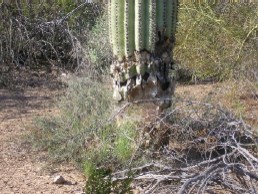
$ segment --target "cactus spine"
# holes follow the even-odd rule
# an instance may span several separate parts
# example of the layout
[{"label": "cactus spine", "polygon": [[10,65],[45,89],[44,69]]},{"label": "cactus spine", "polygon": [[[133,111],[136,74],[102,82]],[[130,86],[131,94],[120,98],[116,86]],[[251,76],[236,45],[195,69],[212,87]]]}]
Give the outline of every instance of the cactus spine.
[{"label": "cactus spine", "polygon": [[[172,50],[174,43],[175,33],[177,20],[178,0],[109,0],[109,20],[110,42],[112,45],[114,57],[116,59],[111,66],[111,74],[113,75],[115,87],[117,91],[115,93],[119,95],[118,99],[135,99],[134,91],[142,91],[135,95],[141,98],[149,96],[145,90],[147,88],[151,90],[152,97],[160,97],[165,93],[169,94],[169,84],[171,87],[171,81],[168,76],[169,66],[172,66]],[[152,79],[153,84],[150,83]]]}]

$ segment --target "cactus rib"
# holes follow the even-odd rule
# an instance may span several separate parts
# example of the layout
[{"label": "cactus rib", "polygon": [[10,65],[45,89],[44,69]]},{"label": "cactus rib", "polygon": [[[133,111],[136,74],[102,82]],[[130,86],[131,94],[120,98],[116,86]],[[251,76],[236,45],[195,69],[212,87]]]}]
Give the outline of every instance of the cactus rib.
[{"label": "cactus rib", "polygon": [[175,39],[175,35],[177,26],[178,18],[178,8],[179,4],[178,0],[173,0],[173,13],[172,17],[175,19],[173,19],[172,32],[170,35],[171,40],[172,39]]},{"label": "cactus rib", "polygon": [[124,28],[124,15],[125,3],[123,1],[119,0],[118,5],[118,16],[117,20],[118,24],[117,28],[119,29],[117,29],[118,35],[117,33],[118,43],[118,58],[120,61],[123,60],[123,59],[125,55],[125,42],[124,37],[125,39]]},{"label": "cactus rib", "polygon": [[174,35],[176,31],[177,17],[178,4],[178,0],[167,0],[167,7],[166,11],[167,19],[166,17],[167,25],[165,35],[166,37],[172,39],[170,40],[174,39]]},{"label": "cactus rib", "polygon": [[144,39],[146,26],[145,12],[145,8],[146,0],[135,0],[135,45],[136,51],[140,51],[144,49],[145,45],[145,37]]},{"label": "cactus rib", "polygon": [[120,0],[111,0],[111,26],[113,51],[114,55],[117,56],[118,60],[121,61],[124,57],[124,6],[124,2]]},{"label": "cactus rib", "polygon": [[145,45],[146,50],[150,52],[154,52],[155,48],[156,38],[156,0],[147,0],[146,17],[146,35],[145,39],[146,47]]},{"label": "cactus rib", "polygon": [[135,35],[134,24],[135,20],[134,13],[134,9],[135,1],[133,0],[125,0],[125,17],[124,15],[125,22],[124,26],[125,36],[125,55],[127,58],[133,55],[133,53],[135,49],[134,37]]},{"label": "cactus rib", "polygon": [[118,16],[117,11],[117,4],[119,0],[111,0],[111,27],[110,26],[111,32],[112,44],[113,52],[114,56],[117,56],[118,52],[117,47],[118,47],[118,43],[116,35],[117,35],[117,14]]},{"label": "cactus rib", "polygon": [[109,24],[108,22],[109,26],[109,41],[112,46],[112,19],[111,15],[112,11],[111,9],[112,5],[111,0],[109,0],[108,3],[108,16],[109,22],[108,20]]},{"label": "cactus rib", "polygon": [[156,14],[157,26],[157,30],[161,33],[163,32],[164,24],[164,0],[156,0]]}]

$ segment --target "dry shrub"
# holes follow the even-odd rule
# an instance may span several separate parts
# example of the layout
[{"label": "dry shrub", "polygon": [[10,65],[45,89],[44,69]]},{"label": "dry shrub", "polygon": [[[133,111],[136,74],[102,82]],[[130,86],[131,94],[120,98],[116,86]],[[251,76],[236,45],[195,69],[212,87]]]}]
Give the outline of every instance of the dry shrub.
[{"label": "dry shrub", "polygon": [[6,68],[8,72],[27,69],[28,70],[38,70],[43,69],[47,74],[51,74],[52,68],[56,67],[59,69],[76,70],[83,66],[89,67],[90,58],[87,58],[87,53],[83,47],[81,42],[85,40],[84,36],[90,31],[95,24],[98,16],[102,14],[103,6],[99,4],[89,3],[84,3],[80,4],[72,1],[43,2],[39,3],[23,4],[12,4],[4,3],[0,4],[0,64]]},{"label": "dry shrub", "polygon": [[[232,114],[217,106],[207,103],[200,103],[186,100],[177,102],[177,106],[169,110],[155,119],[148,127],[147,133],[142,140],[142,145],[135,156],[135,160],[144,155],[149,160],[134,168],[126,169],[113,173],[113,180],[122,180],[128,178],[127,173],[133,174],[134,186],[139,193],[206,193],[212,192],[251,193],[255,193],[257,190],[258,175],[257,171],[258,163],[257,145],[258,145],[256,132],[253,130],[241,120],[235,118]],[[150,146],[147,150],[145,146],[147,140]]]}]

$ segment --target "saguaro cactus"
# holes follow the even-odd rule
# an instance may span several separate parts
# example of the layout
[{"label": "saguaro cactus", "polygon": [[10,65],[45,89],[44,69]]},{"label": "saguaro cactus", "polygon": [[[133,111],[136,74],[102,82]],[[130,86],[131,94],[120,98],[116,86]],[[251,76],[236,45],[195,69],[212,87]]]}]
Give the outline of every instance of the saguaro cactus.
[{"label": "saguaro cactus", "polygon": [[110,43],[111,43],[115,60],[111,66],[111,72],[114,82],[114,96],[118,101],[125,100],[131,101],[141,99],[157,98],[162,99],[170,97],[174,91],[174,85],[173,81],[169,76],[169,71],[173,64],[172,54],[172,50],[174,46],[178,9],[178,0],[109,0],[109,19]]}]

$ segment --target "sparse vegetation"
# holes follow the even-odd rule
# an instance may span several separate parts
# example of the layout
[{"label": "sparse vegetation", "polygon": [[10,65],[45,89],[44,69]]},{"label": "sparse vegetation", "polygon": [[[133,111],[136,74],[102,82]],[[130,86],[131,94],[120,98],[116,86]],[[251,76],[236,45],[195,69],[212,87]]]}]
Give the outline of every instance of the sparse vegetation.
[{"label": "sparse vegetation", "polygon": [[[258,71],[257,4],[212,4],[182,3],[179,9],[179,22],[174,57],[178,63],[179,72],[177,76],[184,81],[210,81],[217,82],[205,99],[198,98],[200,94],[196,93],[197,100],[192,100],[193,91],[184,95],[179,93],[173,99],[174,105],[159,114],[153,102],[139,101],[116,105],[112,99],[111,89],[112,83],[106,76],[112,60],[112,55],[108,37],[107,6],[100,4],[90,4],[69,15],[71,11],[77,9],[79,2],[62,0],[49,3],[43,1],[42,6],[21,4],[22,10],[17,9],[16,5],[0,4],[0,52],[0,62],[5,63],[0,69],[0,85],[8,87],[11,79],[16,79],[25,66],[31,72],[43,66],[46,75],[53,73],[53,66],[58,66],[60,71],[70,70],[74,71],[81,70],[79,75],[64,76],[65,86],[62,96],[56,99],[55,113],[38,119],[28,139],[35,150],[48,151],[50,162],[71,162],[79,167],[84,173],[87,179],[85,189],[86,193],[98,194],[111,193],[129,193],[134,189],[141,193],[203,193],[209,190],[215,191],[224,190],[234,193],[255,193],[258,179],[257,171],[253,170],[258,168],[257,134],[258,120]],[[18,73],[10,73],[14,70],[18,69]],[[199,85],[191,87],[195,90]],[[65,18],[63,22],[58,22]]]},{"label": "sparse vegetation", "polygon": [[[73,78],[69,85],[66,95],[59,102],[59,116],[50,120],[43,119],[44,123],[40,130],[36,130],[34,145],[45,145],[40,148],[47,148],[54,161],[73,161],[82,166],[85,174],[88,179],[85,189],[88,193],[118,192],[127,193],[138,185],[149,185],[149,187],[142,186],[141,193],[147,193],[151,191],[155,193],[166,192],[177,189],[176,191],[189,189],[187,184],[179,184],[180,180],[184,180],[186,176],[192,177],[189,181],[198,189],[206,189],[201,186],[208,179],[201,179],[200,184],[191,182],[198,174],[198,166],[202,163],[202,171],[220,176],[223,171],[230,182],[234,173],[238,176],[240,171],[230,172],[231,166],[240,170],[238,164],[246,165],[245,160],[255,165],[249,155],[244,155],[241,149],[257,158],[255,134],[249,126],[224,109],[208,102],[200,102],[185,98],[176,100],[174,108],[169,109],[161,115],[149,114],[147,109],[139,111],[141,107],[135,107],[130,103],[114,112],[108,93],[103,86],[86,79],[80,79],[76,80]],[[219,186],[220,179],[211,178],[210,181],[214,181]],[[242,188],[242,182],[235,181],[235,184]],[[184,171],[187,175],[181,176],[179,171]],[[258,176],[247,170],[245,173],[252,173],[252,177]],[[218,189],[210,185],[207,189]],[[168,173],[175,173],[170,179]],[[224,164],[223,157],[229,162]],[[235,147],[234,141],[241,147]],[[227,190],[236,191],[232,187]],[[212,171],[220,168],[219,172]],[[137,118],[133,116],[137,113]]]}]

